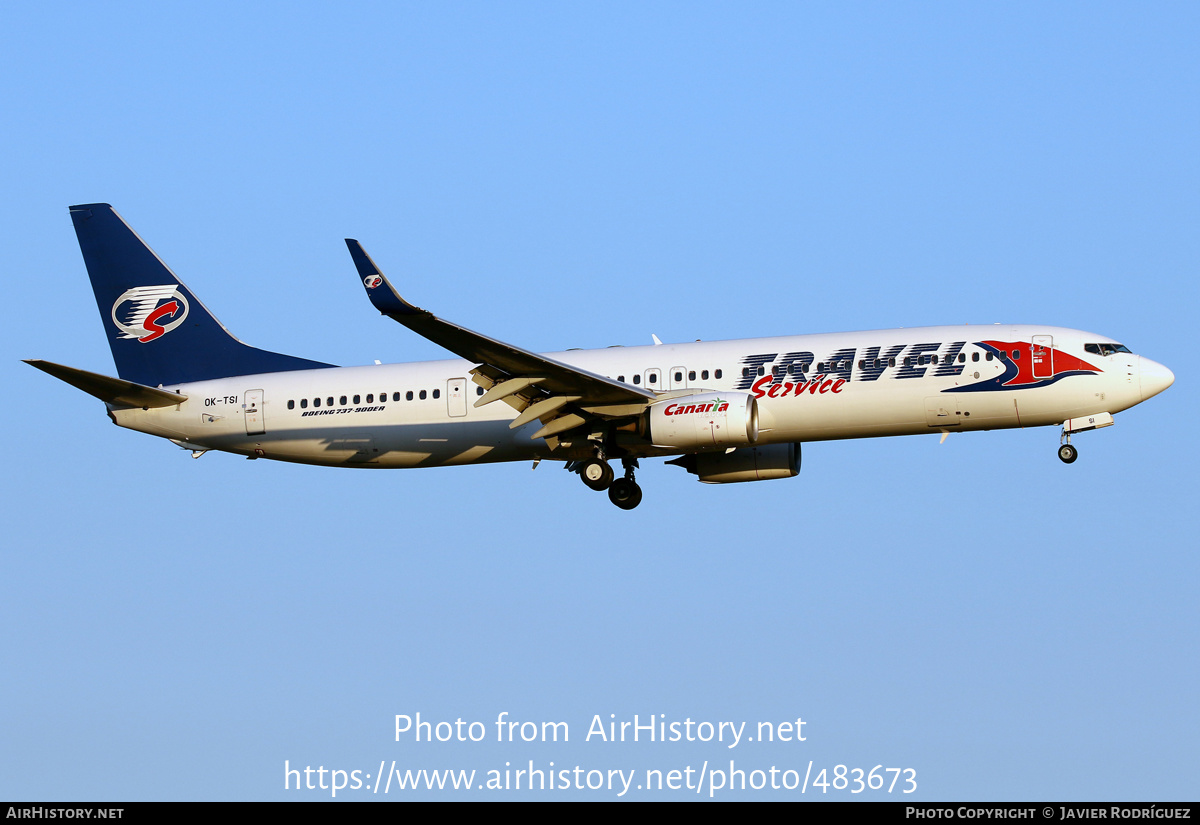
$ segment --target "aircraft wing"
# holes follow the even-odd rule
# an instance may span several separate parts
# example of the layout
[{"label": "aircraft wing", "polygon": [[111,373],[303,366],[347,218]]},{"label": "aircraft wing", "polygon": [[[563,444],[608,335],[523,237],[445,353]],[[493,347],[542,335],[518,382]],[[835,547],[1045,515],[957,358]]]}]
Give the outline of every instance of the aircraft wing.
[{"label": "aircraft wing", "polygon": [[658,397],[654,392],[622,383],[491,338],[440,318],[405,301],[378,268],[357,240],[345,239],[369,299],[380,312],[464,359],[479,364],[472,372],[473,380],[488,391],[474,403],[476,408],[501,399],[521,413],[510,426],[516,428],[537,419],[544,425],[531,438],[551,438],[581,426],[593,419],[614,419],[635,416]]}]

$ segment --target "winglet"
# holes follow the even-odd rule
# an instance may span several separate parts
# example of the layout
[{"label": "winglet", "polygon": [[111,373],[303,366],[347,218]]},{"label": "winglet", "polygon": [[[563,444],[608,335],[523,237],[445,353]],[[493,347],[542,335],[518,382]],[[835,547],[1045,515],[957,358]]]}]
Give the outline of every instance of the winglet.
[{"label": "winglet", "polygon": [[428,314],[426,311],[414,306],[403,299],[379,269],[357,240],[345,239],[348,248],[368,297],[377,310],[386,315],[405,315]]}]

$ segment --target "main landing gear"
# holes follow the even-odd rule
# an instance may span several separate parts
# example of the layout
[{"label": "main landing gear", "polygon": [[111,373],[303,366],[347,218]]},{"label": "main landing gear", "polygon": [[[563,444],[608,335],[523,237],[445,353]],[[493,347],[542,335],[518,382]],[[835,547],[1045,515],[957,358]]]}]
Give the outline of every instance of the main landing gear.
[{"label": "main landing gear", "polygon": [[642,490],[634,479],[634,471],[637,466],[637,460],[632,458],[621,458],[625,473],[623,477],[614,479],[615,474],[607,460],[599,456],[581,462],[574,468],[586,486],[597,491],[607,490],[611,503],[624,510],[632,510],[642,501]]},{"label": "main landing gear", "polygon": [[605,461],[597,457],[583,462],[578,472],[585,485],[596,491],[602,491],[609,488],[613,482],[615,474],[610,465]]},{"label": "main landing gear", "polygon": [[622,461],[625,471],[624,477],[614,480],[608,490],[610,501],[619,508],[626,510],[631,510],[637,507],[642,499],[642,490],[634,479],[634,470],[637,466],[637,459],[623,458]]}]

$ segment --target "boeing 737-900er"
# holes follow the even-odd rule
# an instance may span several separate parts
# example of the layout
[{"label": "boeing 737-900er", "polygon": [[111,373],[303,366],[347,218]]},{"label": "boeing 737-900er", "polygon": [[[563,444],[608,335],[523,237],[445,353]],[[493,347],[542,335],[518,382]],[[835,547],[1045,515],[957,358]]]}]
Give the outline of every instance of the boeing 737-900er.
[{"label": "boeing 737-900er", "polygon": [[[376,309],[458,357],[432,362],[343,367],[257,349],[234,338],[108,204],[69,207],[120,379],[43,361],[30,364],[102,400],[115,424],[171,440],[197,457],[210,450],[299,463],[361,468],[414,468],[508,461],[558,460],[622,509],[634,509],[643,495],[633,476],[640,458],[665,457],[709,484],[788,478],[798,474],[803,442],[868,437],[1062,425],[1058,457],[1069,465],[1077,456],[1071,434],[1112,425],[1115,414],[1164,391],[1175,380],[1171,370],[1102,335],[1042,325],[949,326],[671,344],[536,354],[438,318],[404,300],[355,239],[346,241],[361,284]],[[619,459],[625,473],[617,479],[609,461]]]}]

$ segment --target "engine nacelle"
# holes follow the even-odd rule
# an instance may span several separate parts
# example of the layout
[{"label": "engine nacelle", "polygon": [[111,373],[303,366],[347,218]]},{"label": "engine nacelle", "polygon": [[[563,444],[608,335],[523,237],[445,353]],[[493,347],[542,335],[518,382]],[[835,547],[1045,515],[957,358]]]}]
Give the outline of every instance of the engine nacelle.
[{"label": "engine nacelle", "polygon": [[801,445],[797,443],[784,443],[740,448],[728,453],[716,452],[684,456],[666,463],[675,464],[698,476],[699,480],[706,483],[733,483],[794,477],[799,473],[801,461]]},{"label": "engine nacelle", "polygon": [[734,393],[704,393],[661,401],[651,406],[647,411],[648,437],[654,445],[686,449],[704,449],[721,446],[733,446],[753,444],[757,440],[759,431],[757,401],[753,395],[738,392]]}]

